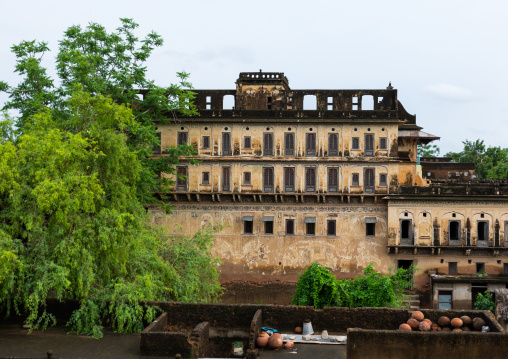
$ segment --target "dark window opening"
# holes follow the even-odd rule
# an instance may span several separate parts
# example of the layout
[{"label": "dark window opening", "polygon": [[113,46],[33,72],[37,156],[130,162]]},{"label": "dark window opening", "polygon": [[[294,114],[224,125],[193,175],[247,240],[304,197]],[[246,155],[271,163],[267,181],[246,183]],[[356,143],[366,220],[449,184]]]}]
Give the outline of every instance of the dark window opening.
[{"label": "dark window opening", "polygon": [[366,223],[366,236],[375,236],[375,223]]},{"label": "dark window opening", "polygon": [[382,150],[387,150],[387,138],[385,137],[381,137],[380,140],[379,149]]},{"label": "dark window opening", "polygon": [[359,174],[357,173],[353,173],[352,176],[352,186],[359,186]]},{"label": "dark window opening", "polygon": [[485,271],[485,263],[476,263],[476,273],[486,272]]},{"label": "dark window opening", "polygon": [[251,172],[244,172],[244,183],[242,184],[246,185],[250,185],[251,183]]},{"label": "dark window opening", "polygon": [[244,139],[244,148],[246,149],[250,149],[251,147],[251,137],[249,136],[245,136]]},{"label": "dark window opening", "polygon": [[460,240],[460,221],[450,221],[449,224],[449,239],[452,240]]},{"label": "dark window opening", "polygon": [[309,156],[315,156],[316,154],[316,134],[314,133],[307,133],[306,136],[306,155]]},{"label": "dark window opening", "polygon": [[223,167],[222,175],[223,173],[222,182],[222,187],[223,191],[228,192],[230,191],[230,167]]},{"label": "dark window opening", "polygon": [[274,154],[273,151],[273,134],[271,133],[265,133],[263,139],[263,155],[266,156],[271,156]]},{"label": "dark window opening", "polygon": [[360,149],[359,138],[357,137],[353,137],[352,140],[352,150],[358,150]]},{"label": "dark window opening", "polygon": [[209,184],[209,172],[203,172],[202,175],[202,184]]},{"label": "dark window opening", "polygon": [[456,275],[457,273],[457,262],[449,262],[448,265],[448,271],[450,275]]},{"label": "dark window opening", "polygon": [[273,167],[265,167],[263,170],[263,191],[266,192],[273,192],[274,190],[274,171]]},{"label": "dark window opening", "polygon": [[337,193],[338,191],[338,169],[336,168],[329,168],[328,173],[328,192],[331,193]]},{"label": "dark window opening", "polygon": [[206,149],[210,148],[210,137],[208,136],[203,136],[202,139],[202,148]]},{"label": "dark window opening", "polygon": [[273,234],[273,228],[274,228],[273,224],[273,220],[271,221],[264,221],[265,234]]},{"label": "dark window opening", "polygon": [[315,168],[306,168],[306,176],[305,180],[306,184],[306,192],[315,192],[316,190],[316,172]]},{"label": "dark window opening", "polygon": [[380,174],[379,179],[379,186],[384,187],[388,186],[387,185],[387,175],[385,174]]},{"label": "dark window opening", "polygon": [[243,220],[244,226],[244,234],[252,234],[253,232],[253,221],[251,220],[245,220],[244,222]]},{"label": "dark window opening", "polygon": [[508,263],[504,263],[503,266],[503,275],[508,275]]},{"label": "dark window opening", "polygon": [[185,167],[179,167],[177,168],[177,172],[176,189],[179,190],[186,190],[187,188],[187,168]]},{"label": "dark window opening", "polygon": [[155,136],[157,139],[157,145],[153,146],[152,149],[153,154],[156,155],[161,154],[161,133],[159,132],[158,131],[155,135]]},{"label": "dark window opening", "polygon": [[286,234],[294,235],[294,220],[292,219],[287,219],[286,222]]},{"label": "dark window opening", "polygon": [[374,134],[365,134],[365,144],[364,155],[367,156],[374,156]]},{"label": "dark window opening", "polygon": [[338,140],[338,134],[334,133],[333,134],[329,134],[328,143],[328,156],[338,156],[338,147],[339,149]]},{"label": "dark window opening", "polygon": [[222,136],[222,155],[226,156],[231,155],[231,140],[230,133],[223,133]]},{"label": "dark window opening", "polygon": [[177,139],[177,145],[186,145],[187,143],[187,132],[178,132]]},{"label": "dark window opening", "polygon": [[478,224],[477,228],[478,230],[478,239],[479,241],[488,242],[489,233],[488,222],[484,221],[479,221]]},{"label": "dark window opening", "polygon": [[287,192],[294,192],[295,190],[295,168],[293,167],[288,167],[284,168],[284,191]]},{"label": "dark window opening", "polygon": [[285,133],[284,146],[284,154],[287,156],[294,156],[295,154],[295,134],[293,133]]},{"label": "dark window opening", "polygon": [[306,223],[306,234],[309,235],[315,235],[315,223]]},{"label": "dark window opening", "polygon": [[401,223],[401,239],[411,239],[411,220],[402,220]]},{"label": "dark window opening", "polygon": [[336,221],[334,220],[328,220],[327,223],[327,235],[331,236],[335,236],[336,234]]}]

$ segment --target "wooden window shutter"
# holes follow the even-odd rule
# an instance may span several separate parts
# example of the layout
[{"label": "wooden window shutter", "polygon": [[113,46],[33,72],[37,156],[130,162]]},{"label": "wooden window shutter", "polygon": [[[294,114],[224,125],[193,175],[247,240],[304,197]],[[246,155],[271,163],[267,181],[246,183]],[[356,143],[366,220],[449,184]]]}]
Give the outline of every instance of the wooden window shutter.
[{"label": "wooden window shutter", "polygon": [[263,191],[266,192],[273,192],[274,188],[274,169],[271,167],[266,167],[265,169],[264,167],[263,186]]},{"label": "wooden window shutter", "polygon": [[225,155],[231,155],[231,140],[230,133],[223,133],[222,136],[222,154]]},{"label": "wooden window shutter", "polygon": [[334,134],[329,134],[328,143],[328,156],[337,156],[338,154],[338,134]]},{"label": "wooden window shutter", "polygon": [[306,191],[309,192],[315,192],[316,188],[316,182],[315,173],[315,169],[313,168],[307,168],[306,171]]},{"label": "wooden window shutter", "polygon": [[177,175],[176,184],[177,190],[186,190],[187,188],[187,168],[182,166],[177,168]]},{"label": "wooden window shutter", "polygon": [[369,169],[365,169],[364,176],[364,189],[365,193],[374,193],[375,186],[374,169],[370,168]]},{"label": "wooden window shutter", "polygon": [[223,167],[223,178],[222,176],[223,191],[227,191],[226,192],[230,191],[230,167]]},{"label": "wooden window shutter", "polygon": [[367,156],[373,156],[374,154],[374,134],[365,134],[365,144],[364,155]]},{"label": "wooden window shutter", "polygon": [[311,156],[315,156],[316,154],[316,134],[314,133],[307,133],[306,136],[306,155]]},{"label": "wooden window shutter", "polygon": [[285,136],[285,155],[289,156],[293,156],[295,153],[294,133],[286,133]]},{"label": "wooden window shutter", "polygon": [[187,133],[185,132],[179,132],[178,134],[177,141],[177,145],[183,145],[187,144]]},{"label": "wooden window shutter", "polygon": [[294,168],[292,167],[288,167],[284,169],[285,176],[284,179],[285,191],[288,192],[294,192]]},{"label": "wooden window shutter", "polygon": [[273,134],[271,133],[266,133],[264,134],[263,149],[263,155],[268,156],[272,156],[273,154]]},{"label": "wooden window shutter", "polygon": [[337,168],[330,168],[328,172],[328,192],[337,192],[338,190],[338,172]]}]

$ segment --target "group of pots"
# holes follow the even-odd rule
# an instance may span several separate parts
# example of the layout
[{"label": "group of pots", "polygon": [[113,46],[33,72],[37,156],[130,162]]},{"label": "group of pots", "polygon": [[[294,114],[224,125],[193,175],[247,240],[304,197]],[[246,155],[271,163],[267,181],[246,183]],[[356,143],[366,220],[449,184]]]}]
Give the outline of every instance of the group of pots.
[{"label": "group of pots", "polygon": [[409,331],[421,331],[425,332],[432,331],[450,331],[455,332],[470,331],[474,330],[481,331],[482,327],[486,325],[485,321],[481,318],[477,317],[472,319],[468,316],[463,316],[459,318],[455,318],[451,319],[447,316],[443,316],[438,319],[436,323],[424,318],[424,314],[420,311],[413,311],[411,317],[407,322],[400,325],[398,330]]},{"label": "group of pots", "polygon": [[256,340],[256,345],[261,348],[267,347],[271,349],[278,349],[283,346],[286,349],[292,349],[295,344],[291,341],[287,341],[284,345],[282,335],[279,333],[274,333],[270,335],[264,331],[261,331]]}]

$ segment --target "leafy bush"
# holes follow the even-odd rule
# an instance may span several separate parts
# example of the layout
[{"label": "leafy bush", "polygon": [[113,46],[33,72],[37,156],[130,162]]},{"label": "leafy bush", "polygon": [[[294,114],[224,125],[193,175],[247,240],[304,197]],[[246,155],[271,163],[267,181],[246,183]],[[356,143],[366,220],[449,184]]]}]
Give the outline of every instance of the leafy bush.
[{"label": "leafy bush", "polygon": [[485,291],[484,294],[480,293],[477,294],[476,299],[474,305],[474,309],[477,310],[489,310],[494,313],[495,311],[495,304],[492,293]]},{"label": "leafy bush", "polygon": [[313,263],[299,278],[297,283],[296,292],[292,302],[296,305],[310,305],[320,309],[326,306],[359,307],[400,307],[404,298],[403,290],[411,286],[413,270],[412,268],[408,269],[399,268],[395,274],[384,275],[378,272],[370,265],[364,270],[364,275],[351,280],[348,279],[338,280],[333,276],[329,270],[321,266],[317,263]]}]

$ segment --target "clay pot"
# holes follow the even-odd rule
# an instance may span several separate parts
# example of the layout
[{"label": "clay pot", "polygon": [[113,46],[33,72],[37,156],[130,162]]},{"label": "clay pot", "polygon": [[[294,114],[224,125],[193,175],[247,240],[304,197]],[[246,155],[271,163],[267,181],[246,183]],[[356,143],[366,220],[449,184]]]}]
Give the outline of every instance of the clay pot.
[{"label": "clay pot", "polygon": [[407,323],[412,329],[413,330],[417,330],[420,323],[415,319],[414,318],[410,318],[407,322]]},{"label": "clay pot", "polygon": [[428,322],[424,321],[422,321],[419,325],[419,330],[425,332],[429,331],[431,330],[431,326]]},{"label": "clay pot", "polygon": [[422,322],[426,322],[430,325],[432,325],[432,321],[429,319],[423,319]]},{"label": "clay pot", "polygon": [[441,328],[436,324],[431,324],[431,331],[441,331]]},{"label": "clay pot", "polygon": [[461,328],[463,332],[464,331],[470,332],[471,330],[469,327],[465,326]]},{"label": "clay pot", "polygon": [[412,313],[412,318],[417,319],[415,320],[422,321],[424,318],[424,314],[420,311],[415,311],[413,312]]},{"label": "clay pot", "polygon": [[453,318],[451,321],[451,323],[452,327],[457,328],[459,328],[463,326],[463,321],[459,318]]},{"label": "clay pot", "polygon": [[448,327],[443,327],[442,330],[444,332],[448,332],[452,330]]},{"label": "clay pot", "polygon": [[439,318],[437,324],[442,327],[447,327],[450,323],[450,319],[448,317],[444,316],[443,316]]},{"label": "clay pot", "polygon": [[451,331],[454,332],[462,332],[462,329],[458,328],[455,328]]},{"label": "clay pot", "polygon": [[284,346],[285,349],[292,349],[294,347],[294,343],[290,341],[289,341],[285,343]]},{"label": "clay pot", "polygon": [[464,326],[468,326],[471,325],[472,321],[470,317],[468,316],[463,316],[459,318],[463,321]]},{"label": "clay pot", "polygon": [[403,325],[402,323],[399,327],[399,330],[406,331],[412,331],[412,330],[411,326],[405,323]]},{"label": "clay pot", "polygon": [[294,330],[295,333],[297,334],[301,334],[303,332],[303,328],[301,327],[296,327]]},{"label": "clay pot", "polygon": [[263,348],[267,346],[269,339],[268,334],[267,336],[265,332],[265,335],[263,336],[259,335],[256,340],[256,345],[261,348]]},{"label": "clay pot", "polygon": [[274,333],[268,340],[268,347],[272,349],[276,349],[282,346],[283,344],[282,338],[274,335],[278,333]]},{"label": "clay pot", "polygon": [[283,337],[282,339],[282,334],[278,333],[273,333],[271,337],[280,338],[282,341]]},{"label": "clay pot", "polygon": [[478,317],[474,318],[472,322],[473,324],[474,329],[478,331],[481,331],[483,326],[487,325],[486,324],[484,320],[481,318]]}]

